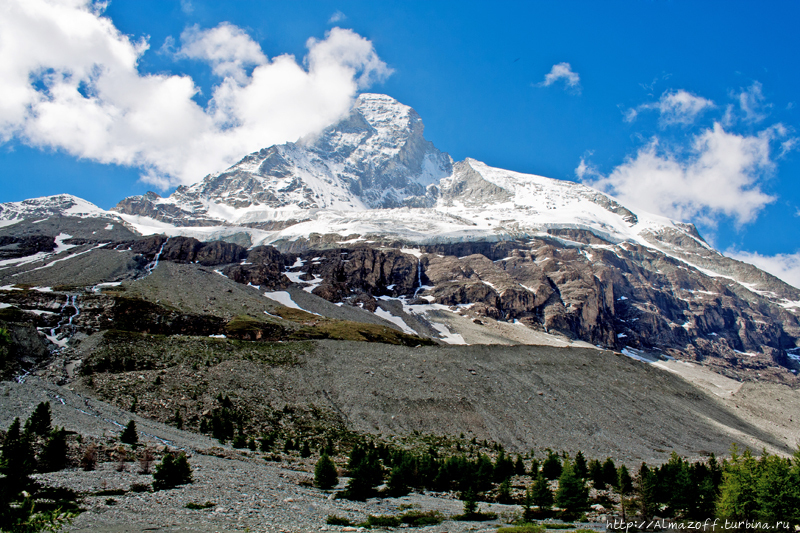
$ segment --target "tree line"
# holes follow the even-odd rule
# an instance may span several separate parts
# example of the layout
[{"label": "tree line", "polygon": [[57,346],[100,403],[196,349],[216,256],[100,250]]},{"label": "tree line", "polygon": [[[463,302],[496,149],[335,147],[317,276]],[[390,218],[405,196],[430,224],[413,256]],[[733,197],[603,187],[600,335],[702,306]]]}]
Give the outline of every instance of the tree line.
[{"label": "tree line", "polygon": [[[432,447],[423,452],[395,448],[389,445],[365,441],[354,444],[343,471],[351,478],[337,496],[358,501],[373,497],[398,497],[413,491],[457,491],[463,500],[480,500],[521,505],[525,520],[557,516],[568,519],[579,517],[593,503],[601,503],[609,507],[611,493],[618,493],[621,503],[617,509],[624,519],[638,519],[649,522],[655,518],[678,520],[702,520],[713,518],[774,524],[782,520],[789,528],[800,524],[800,448],[791,459],[763,452],[758,458],[748,449],[741,453],[734,445],[730,457],[719,460],[712,454],[705,459],[691,462],[674,453],[660,466],[641,465],[632,475],[625,465],[616,465],[612,458],[587,460],[581,451],[572,456],[547,449],[541,460],[532,453],[527,460],[518,454],[514,459],[500,447],[494,459],[483,453],[442,456]],[[328,454],[323,452],[315,468],[315,485],[326,490],[334,488],[338,482],[337,468]],[[524,485],[524,490],[511,491],[513,476],[517,486]],[[590,487],[600,491],[595,498],[590,500]]]}]

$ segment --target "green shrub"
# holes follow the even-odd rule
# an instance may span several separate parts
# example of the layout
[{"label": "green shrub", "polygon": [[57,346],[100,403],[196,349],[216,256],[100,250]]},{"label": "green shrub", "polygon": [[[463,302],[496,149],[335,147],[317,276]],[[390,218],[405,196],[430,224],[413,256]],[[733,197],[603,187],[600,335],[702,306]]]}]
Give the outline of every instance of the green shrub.
[{"label": "green shrub", "polygon": [[192,482],[191,468],[186,457],[185,453],[181,452],[177,457],[169,453],[165,455],[161,463],[157,465],[153,477],[153,488],[155,491],[171,489],[177,486]]},{"label": "green shrub", "polygon": [[233,447],[238,449],[242,449],[247,447],[247,439],[245,435],[238,433],[233,439],[232,443]]},{"label": "green shrub", "polygon": [[345,517],[341,517],[336,515],[328,515],[326,519],[326,524],[331,525],[348,526],[352,526],[354,525],[352,521]]},{"label": "green shrub", "polygon": [[188,509],[195,510],[200,510],[207,509],[213,507],[215,503],[208,501],[204,503],[200,503],[190,502],[186,503],[184,507]]},{"label": "green shrub", "polygon": [[130,487],[130,491],[136,493],[149,492],[151,488],[151,484],[141,483],[133,483]]}]

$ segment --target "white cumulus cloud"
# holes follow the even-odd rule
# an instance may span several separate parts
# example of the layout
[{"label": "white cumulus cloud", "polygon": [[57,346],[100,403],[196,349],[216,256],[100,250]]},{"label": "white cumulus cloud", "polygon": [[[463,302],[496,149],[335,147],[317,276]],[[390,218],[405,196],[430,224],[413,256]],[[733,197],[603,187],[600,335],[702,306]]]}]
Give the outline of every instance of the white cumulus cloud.
[{"label": "white cumulus cloud", "polygon": [[732,217],[740,224],[752,221],[765,206],[774,201],[774,197],[762,191],[760,182],[775,168],[771,156],[771,142],[786,135],[786,130],[780,123],[752,136],[743,136],[725,131],[720,123],[716,123],[694,136],[687,154],[678,153],[660,147],[658,139],[654,139],[606,176],[599,173],[582,160],[576,172],[584,183],[615,196],[623,203],[654,213],[681,220],[698,220],[711,225],[720,214]]},{"label": "white cumulus cloud", "polygon": [[183,34],[179,54],[206,62],[221,79],[205,108],[192,99],[199,90],[190,76],[139,73],[138,62],[149,46],[145,39],[135,40],[121,33],[109,18],[102,16],[103,4],[89,0],[3,0],[0,9],[0,142],[15,138],[36,147],[61,149],[78,158],[143,168],[143,179],[161,187],[194,183],[210,172],[223,169],[245,154],[273,144],[291,141],[326,127],[348,111],[358,90],[382,80],[392,72],[378,57],[370,41],[347,29],[332,28],[323,39],[308,39],[308,54],[300,64],[291,54],[267,59],[256,42],[235,26],[224,23],[207,31],[192,27]]},{"label": "white cumulus cloud", "polygon": [[570,63],[564,62],[553,65],[550,72],[546,74],[544,80],[538,86],[547,87],[561,80],[563,80],[567,87],[576,91],[580,92],[580,79],[579,74],[573,72]]},{"label": "white cumulus cloud", "polygon": [[773,275],[796,288],[800,288],[800,253],[790,254],[777,254],[773,256],[762,255],[756,252],[748,252],[731,249],[724,252],[728,257],[752,264],[760,269]]},{"label": "white cumulus cloud", "polygon": [[686,125],[692,124],[701,113],[707,109],[714,107],[714,103],[710,100],[693,94],[684,90],[668,90],[663,93],[658,102],[647,103],[628,110],[625,114],[625,121],[630,122],[636,119],[640,112],[648,110],[659,111],[659,121],[662,126],[677,124]]},{"label": "white cumulus cloud", "polygon": [[212,29],[202,30],[196,25],[185,30],[181,36],[182,46],[178,52],[178,56],[201,60],[209,62],[215,75],[222,77],[230,77],[241,83],[246,83],[247,79],[246,68],[267,64],[267,58],[263,53],[259,45],[254,41],[241,29],[229,23],[223,23]]}]

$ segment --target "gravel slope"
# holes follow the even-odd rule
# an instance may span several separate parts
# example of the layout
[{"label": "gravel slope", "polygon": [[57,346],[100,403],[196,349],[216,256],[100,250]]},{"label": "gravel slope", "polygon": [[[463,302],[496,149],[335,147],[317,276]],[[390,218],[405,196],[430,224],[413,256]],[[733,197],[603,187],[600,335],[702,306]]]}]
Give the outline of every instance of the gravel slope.
[{"label": "gravel slope", "polygon": [[[26,419],[40,401],[50,401],[55,424],[88,437],[116,439],[121,429],[118,424],[136,420],[141,442],[157,447],[169,442],[169,447],[186,450],[193,469],[194,483],[170,490],[153,493],[128,493],[113,497],[115,504],[107,505],[108,496],[87,496],[83,504],[88,510],[77,517],[65,531],[115,533],[139,531],[201,532],[248,531],[256,532],[342,530],[342,526],[325,526],[325,518],[332,513],[361,522],[369,514],[398,514],[400,505],[412,505],[421,510],[438,510],[448,515],[463,512],[463,504],[459,500],[415,494],[402,498],[374,499],[364,502],[330,499],[328,493],[303,485],[312,479],[310,463],[289,465],[265,462],[257,453],[234,450],[211,439],[151,421],[36,378],[31,378],[24,383],[0,382],[0,426],[7,427],[16,415]],[[35,476],[46,482],[88,492],[116,489],[129,490],[133,483],[151,483],[152,476],[139,474],[138,464],[128,463],[124,472],[117,472],[115,463],[100,463],[97,470],[89,472],[73,469]],[[447,521],[438,526],[423,528],[428,532],[494,531],[501,521],[483,523],[462,523]],[[481,503],[481,509],[495,511],[502,516],[517,510],[517,506]],[[188,502],[200,503],[213,502],[215,506],[204,510],[185,509]]]}]

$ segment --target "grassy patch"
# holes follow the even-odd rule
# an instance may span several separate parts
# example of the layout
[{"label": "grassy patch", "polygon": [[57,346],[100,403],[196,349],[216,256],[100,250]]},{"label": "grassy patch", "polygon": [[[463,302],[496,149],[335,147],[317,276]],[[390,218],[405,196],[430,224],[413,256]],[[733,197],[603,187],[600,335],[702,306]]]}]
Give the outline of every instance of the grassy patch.
[{"label": "grassy patch", "polygon": [[497,533],[543,533],[546,529],[545,525],[539,524],[522,524],[524,525],[510,526],[502,527],[497,530]]},{"label": "grassy patch", "polygon": [[81,368],[82,375],[106,372],[116,373],[134,371],[163,369],[183,364],[190,366],[215,365],[228,360],[248,360],[271,366],[287,366],[298,364],[300,355],[310,352],[313,348],[313,343],[306,342],[269,343],[204,337],[155,335],[121,330],[109,330],[104,333],[103,341],[85,360]]},{"label": "grassy patch", "polygon": [[347,526],[354,526],[353,522],[349,519],[345,517],[341,517],[337,515],[328,515],[326,519],[326,524],[330,525]]},{"label": "grassy patch", "polygon": [[403,333],[385,326],[348,321],[325,319],[318,317],[314,320],[305,324],[291,334],[291,338],[298,339],[306,338],[321,339],[344,340],[363,342],[373,342],[405,346],[436,345],[435,341]]},{"label": "grassy patch", "polygon": [[390,515],[368,515],[367,520],[364,522],[357,525],[360,527],[364,527],[368,528],[375,527],[399,527],[401,524],[400,518]]},{"label": "grassy patch", "polygon": [[430,525],[437,525],[443,522],[446,517],[438,511],[433,510],[424,512],[415,510],[411,510],[399,516],[400,520],[403,524],[408,524],[413,527],[422,527]]},{"label": "grassy patch", "polygon": [[188,509],[195,510],[201,510],[210,508],[216,505],[215,503],[208,501],[204,503],[188,502],[184,507]]}]

